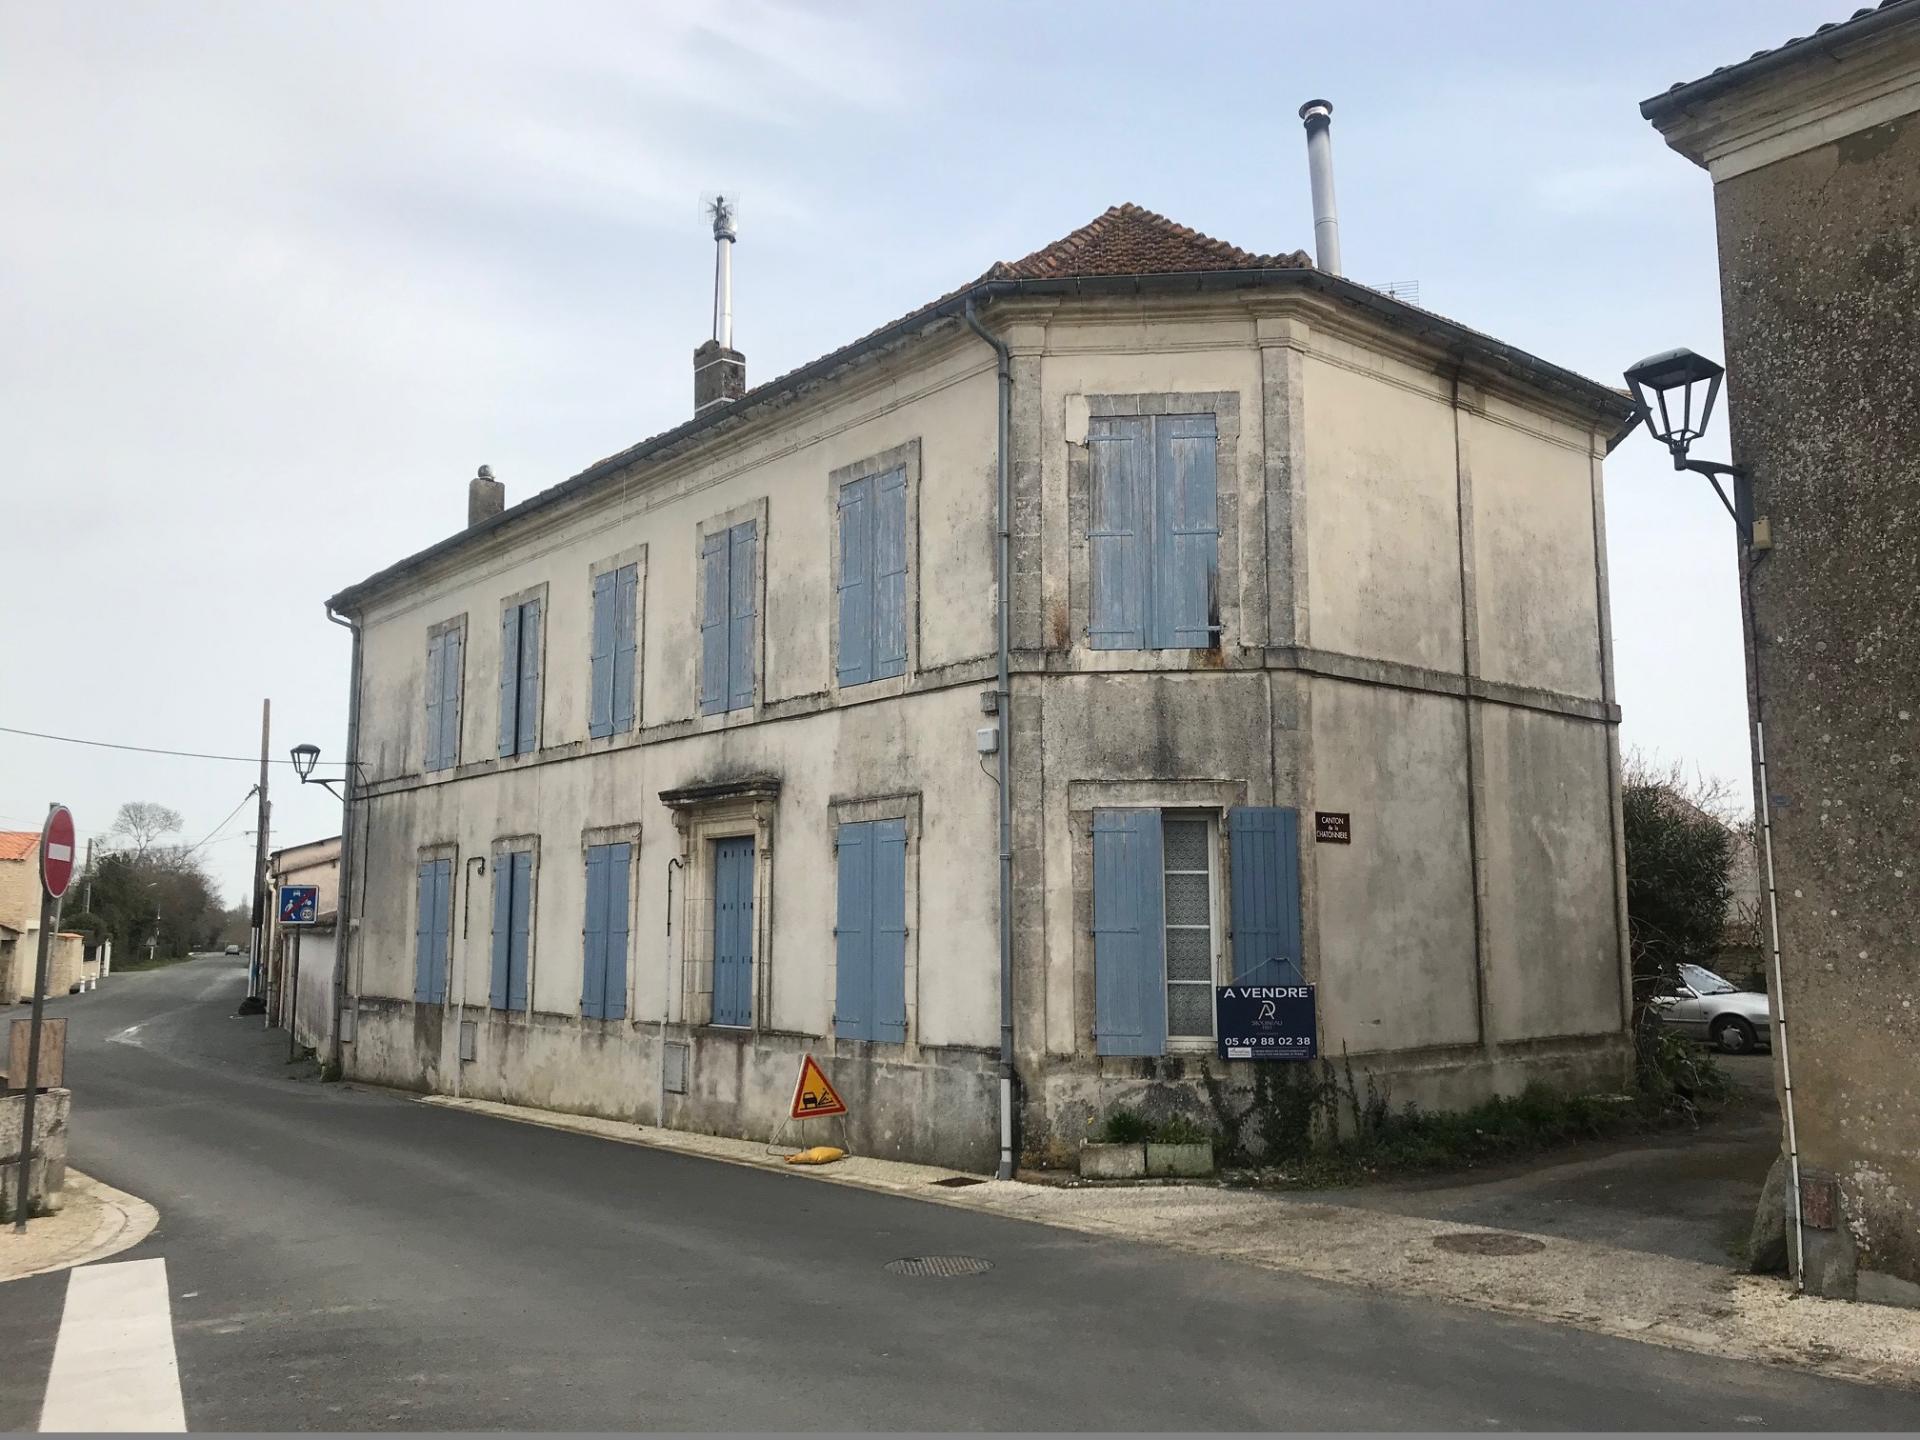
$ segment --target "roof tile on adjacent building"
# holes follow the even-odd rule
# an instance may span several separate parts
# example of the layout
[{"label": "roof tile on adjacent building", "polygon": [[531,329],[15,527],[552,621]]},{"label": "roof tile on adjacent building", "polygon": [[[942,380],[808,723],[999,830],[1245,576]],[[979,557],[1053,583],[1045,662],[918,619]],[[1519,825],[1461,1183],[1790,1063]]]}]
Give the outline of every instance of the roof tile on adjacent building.
[{"label": "roof tile on adjacent building", "polygon": [[31,858],[37,853],[40,836],[38,831],[0,831],[0,861],[16,861]]},{"label": "roof tile on adjacent building", "polygon": [[1758,68],[1786,59],[1788,53],[1902,6],[1915,3],[1915,0],[1881,0],[1878,5],[1863,7],[1845,19],[1820,25],[1807,35],[1792,37],[1778,45],[1755,51],[1745,59],[1717,67],[1704,76],[1674,83],[1665,92],[1642,103],[1643,114],[1651,108],[1663,108],[1678,92],[1691,91],[1696,87],[1719,89],[1722,82],[1739,80],[1748,67]]},{"label": "roof tile on adjacent building", "polygon": [[1310,268],[1314,262],[1302,251],[1272,255],[1257,255],[1208,236],[1132,203],[1115,206],[1081,228],[1017,261],[996,263],[976,283],[1002,279],[1050,279],[1124,275],[1172,274],[1243,269]]}]

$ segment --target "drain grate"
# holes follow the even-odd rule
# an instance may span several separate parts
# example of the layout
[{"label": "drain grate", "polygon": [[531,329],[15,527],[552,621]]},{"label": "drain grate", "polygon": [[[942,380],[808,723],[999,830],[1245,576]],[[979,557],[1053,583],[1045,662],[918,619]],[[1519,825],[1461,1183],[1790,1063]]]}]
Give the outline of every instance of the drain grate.
[{"label": "drain grate", "polygon": [[1537,1253],[1545,1249],[1544,1242],[1530,1237],[1504,1232],[1455,1232],[1434,1237],[1432,1243],[1436,1248],[1453,1253],[1488,1256],[1513,1256]]},{"label": "drain grate", "polygon": [[926,1256],[903,1258],[888,1262],[884,1267],[887,1272],[900,1276],[934,1278],[957,1278],[985,1273],[993,1268],[993,1262],[976,1257],[956,1256]]},{"label": "drain grate", "polygon": [[983,1178],[970,1176],[957,1175],[947,1177],[930,1182],[934,1186],[946,1188],[961,1188],[986,1183]]}]

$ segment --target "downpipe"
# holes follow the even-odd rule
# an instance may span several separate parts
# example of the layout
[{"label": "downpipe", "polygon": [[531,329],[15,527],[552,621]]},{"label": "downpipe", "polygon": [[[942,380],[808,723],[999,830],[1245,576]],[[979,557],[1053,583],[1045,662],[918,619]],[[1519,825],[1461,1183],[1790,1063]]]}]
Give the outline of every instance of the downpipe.
[{"label": "downpipe", "polygon": [[996,618],[997,632],[996,716],[999,730],[997,760],[999,872],[1000,1071],[999,1076],[1000,1153],[997,1177],[1011,1180],[1015,1169],[1013,1076],[1014,1072],[1012,978],[1012,876],[1010,728],[1010,479],[1009,440],[1012,385],[1009,347],[980,323],[971,294],[965,302],[964,319],[969,328],[994,349],[997,364]]},{"label": "downpipe", "polygon": [[344,1073],[341,1017],[346,1005],[348,968],[353,934],[354,852],[353,807],[357,792],[358,761],[357,756],[362,668],[362,629],[354,620],[343,618],[327,606],[326,613],[328,620],[349,630],[352,637],[349,709],[342,805],[341,874],[331,988],[332,1000],[326,1034],[324,1073],[339,1079]]}]

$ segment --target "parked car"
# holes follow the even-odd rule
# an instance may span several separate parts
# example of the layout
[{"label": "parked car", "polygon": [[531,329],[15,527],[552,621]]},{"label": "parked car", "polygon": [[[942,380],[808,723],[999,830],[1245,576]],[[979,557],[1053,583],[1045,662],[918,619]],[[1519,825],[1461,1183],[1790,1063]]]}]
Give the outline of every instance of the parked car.
[{"label": "parked car", "polygon": [[1664,1023],[1688,1035],[1708,1039],[1726,1053],[1748,1053],[1770,1043],[1769,1002],[1766,994],[1742,990],[1712,971],[1689,963],[1680,965],[1681,982],[1671,994],[1656,997],[1652,1002]]},{"label": "parked car", "polygon": [[241,952],[241,947],[237,944],[228,944],[225,948],[225,954],[231,956],[238,956]]}]

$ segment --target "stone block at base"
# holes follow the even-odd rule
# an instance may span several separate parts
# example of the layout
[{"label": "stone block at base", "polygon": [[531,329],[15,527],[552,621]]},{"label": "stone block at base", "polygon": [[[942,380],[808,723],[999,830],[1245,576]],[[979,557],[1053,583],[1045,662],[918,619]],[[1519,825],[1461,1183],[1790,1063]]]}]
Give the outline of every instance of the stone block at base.
[{"label": "stone block at base", "polygon": [[1145,1167],[1147,1175],[1166,1177],[1204,1177],[1214,1173],[1214,1157],[1211,1142],[1202,1141],[1191,1143],[1170,1143],[1150,1142],[1145,1145]]},{"label": "stone block at base", "polygon": [[1084,1144],[1080,1151],[1079,1173],[1085,1179],[1118,1179],[1141,1178],[1146,1174],[1146,1146],[1139,1144]]}]

